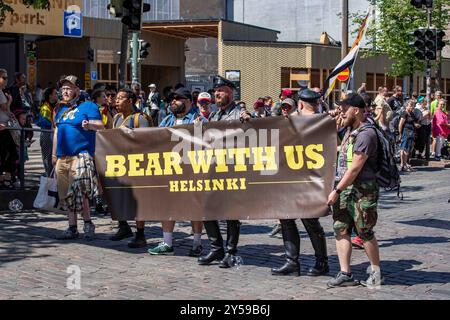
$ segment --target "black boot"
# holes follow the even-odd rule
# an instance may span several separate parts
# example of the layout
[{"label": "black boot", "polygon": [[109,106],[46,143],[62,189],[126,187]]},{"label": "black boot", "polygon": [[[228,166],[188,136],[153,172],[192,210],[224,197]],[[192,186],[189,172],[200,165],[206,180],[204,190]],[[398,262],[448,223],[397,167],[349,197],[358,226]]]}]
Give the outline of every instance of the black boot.
[{"label": "black boot", "polygon": [[235,259],[235,257],[234,255],[230,253],[226,253],[225,257],[219,262],[219,267],[222,268],[229,268],[233,266],[233,259]]},{"label": "black boot", "polygon": [[240,221],[236,220],[228,220],[226,221],[227,225],[227,239],[226,243],[227,253],[230,253],[231,255],[235,255],[237,251],[237,247],[239,239],[240,233],[240,225],[241,225]]},{"label": "black boot", "polygon": [[271,272],[273,276],[274,275],[287,275],[300,276],[300,265],[298,261],[300,248],[300,239],[298,231],[295,221],[296,220],[291,219],[287,220],[281,220],[282,229],[282,233],[286,256],[286,263],[279,268],[272,268]]},{"label": "black boot", "polygon": [[119,228],[115,235],[111,236],[110,239],[112,241],[119,241],[133,236],[133,233],[130,227],[126,221],[119,221]]},{"label": "black boot", "polygon": [[316,261],[314,267],[310,268],[307,274],[309,276],[318,276],[326,274],[329,272],[329,268],[328,261],[326,241],[324,230],[320,224],[319,219],[301,219],[309,236],[313,247],[315,252]]},{"label": "black boot", "polygon": [[204,224],[208,237],[210,241],[210,248],[211,246],[210,252],[206,256],[198,257],[198,263],[201,265],[206,265],[211,263],[217,260],[219,261],[223,259],[225,255],[225,252],[223,248],[223,240],[218,222],[219,221],[205,221]]},{"label": "black boot", "polygon": [[205,256],[199,257],[198,260],[198,264],[201,265],[207,265],[215,261],[222,261],[220,260],[224,259],[225,253],[223,248],[221,248],[221,249],[213,251],[211,251]]},{"label": "black boot", "polygon": [[146,237],[145,239],[144,229],[137,229],[137,231],[133,240],[128,243],[128,247],[131,248],[143,248],[147,246]]}]

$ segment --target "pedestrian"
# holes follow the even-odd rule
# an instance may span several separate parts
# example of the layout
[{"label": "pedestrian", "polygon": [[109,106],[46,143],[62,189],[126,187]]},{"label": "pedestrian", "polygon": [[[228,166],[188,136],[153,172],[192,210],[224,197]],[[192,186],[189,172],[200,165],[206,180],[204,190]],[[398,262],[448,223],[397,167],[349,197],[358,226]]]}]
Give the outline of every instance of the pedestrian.
[{"label": "pedestrian", "polygon": [[419,96],[417,102],[415,109],[421,114],[419,123],[421,127],[417,129],[417,137],[415,147],[417,151],[417,158],[421,160],[424,156],[425,147],[429,148],[431,131],[431,115],[430,111],[427,107],[427,103],[424,96]]},{"label": "pedestrian", "polygon": [[386,135],[390,136],[389,124],[393,117],[393,112],[391,108],[386,99],[388,94],[387,87],[378,87],[378,94],[374,100],[375,108],[375,117],[374,119],[379,127],[383,130]]},{"label": "pedestrian", "polygon": [[[227,228],[227,240],[226,251],[223,246],[223,240],[218,221],[204,221],[204,225],[210,242],[210,252],[206,255],[198,258],[199,265],[208,265],[215,261],[219,261],[219,268],[230,268],[237,252],[237,247],[239,239],[241,222],[238,220],[226,220]],[[246,111],[242,110],[233,100],[233,93],[236,88],[232,82],[220,76],[216,76],[213,80],[213,87],[215,90],[215,100],[218,110],[212,113],[209,120],[211,122],[219,121],[242,120],[246,121],[251,118],[250,114]]]},{"label": "pedestrian", "polygon": [[399,125],[400,151],[401,171],[415,171],[409,163],[410,156],[412,151],[414,147],[415,131],[416,129],[420,128],[419,120],[416,117],[413,111],[416,103],[414,100],[409,100],[406,104],[405,110],[401,113]]},{"label": "pedestrian", "polygon": [[272,97],[268,96],[266,96],[262,99],[264,99],[264,107],[266,111],[269,115],[271,115],[272,107],[273,109],[274,103]]},{"label": "pedestrian", "polygon": [[158,114],[160,110],[161,98],[160,94],[157,90],[156,84],[153,84],[153,83],[148,86],[150,91],[149,96],[148,94],[146,113],[152,118],[154,122],[153,125],[156,126],[158,125]]},{"label": "pedestrian", "polygon": [[117,91],[116,87],[111,85],[107,85],[105,88],[106,102],[108,110],[108,112],[111,118],[115,118],[113,117],[117,114],[116,107],[116,101]]},{"label": "pedestrian", "polygon": [[379,189],[376,179],[376,170],[378,158],[378,137],[373,125],[367,122],[364,114],[366,105],[360,95],[351,93],[341,102],[343,125],[351,128],[352,132],[346,136],[341,146],[338,164],[338,173],[342,173],[342,177],[337,185],[329,195],[327,204],[333,207],[333,215],[336,244],[340,267],[338,275],[327,283],[328,287],[353,286],[359,284],[355,280],[350,267],[351,252],[352,248],[350,234],[354,228],[363,241],[365,250],[371,264],[371,271],[368,279],[360,284],[367,285],[382,284],[378,243],[373,230],[377,220],[377,208]]},{"label": "pedestrian", "polygon": [[[300,265],[299,261],[300,249],[300,238],[295,219],[280,219],[282,236],[285,250],[286,262],[283,266],[271,270],[272,275],[291,275],[300,276]],[[329,272],[327,249],[325,234],[318,218],[301,219],[301,220],[307,232],[315,252],[315,263],[314,267],[310,268],[307,273],[308,276],[319,276]],[[294,116],[310,116],[319,113],[319,101],[321,94],[307,88],[299,91],[299,108],[290,115]],[[292,99],[287,98],[280,104],[284,109],[292,107]],[[287,109],[284,116],[289,116]],[[286,104],[290,106],[282,106]]]},{"label": "pedestrian", "polygon": [[14,82],[8,90],[10,95],[12,96],[12,102],[10,107],[10,111],[13,112],[17,109],[24,109],[24,107],[22,104],[22,97],[19,89],[26,85],[26,77],[25,73],[17,72],[14,77]]},{"label": "pedestrian", "polygon": [[444,143],[450,134],[450,124],[449,120],[448,107],[446,107],[446,101],[443,99],[441,99],[438,104],[437,108],[435,111],[432,122],[432,132],[433,136],[436,140],[435,154],[435,158],[437,161],[441,161],[441,154]]},{"label": "pedestrian", "polygon": [[[39,118],[36,124],[39,127],[44,130],[53,130],[55,126],[54,123],[55,110],[58,100],[57,89],[54,87],[46,88],[43,94],[43,103],[40,107]],[[46,176],[50,177],[52,172],[54,168],[52,162],[53,134],[53,132],[40,132],[40,143],[42,158],[44,165]]]},{"label": "pedestrian", "polygon": [[402,108],[404,100],[403,97],[403,92],[402,87],[397,85],[393,89],[394,95],[389,98],[387,102],[389,105],[392,111],[395,112],[399,111]]},{"label": "pedestrian", "polygon": [[283,89],[280,94],[279,97],[279,102],[274,105],[271,111],[272,116],[279,116],[282,114],[281,109],[281,102],[288,98],[292,98],[293,93],[292,92],[290,89]]},{"label": "pedestrian", "polygon": [[113,118],[112,118],[110,113],[108,112],[107,97],[104,89],[100,88],[93,91],[91,98],[91,101],[96,104],[100,113],[102,117],[102,121],[105,128],[106,129],[111,129],[112,127],[112,122]]},{"label": "pedestrian", "polygon": [[433,117],[435,112],[438,108],[438,103],[439,105],[440,100],[442,100],[442,91],[436,91],[435,94],[435,98],[431,103],[430,107],[431,117]]},{"label": "pedestrian", "polygon": [[268,117],[272,114],[266,110],[266,107],[264,103],[264,99],[263,98],[259,98],[253,105],[254,112],[252,113],[252,117],[257,118],[263,118]]},{"label": "pedestrian", "polygon": [[211,113],[210,107],[212,102],[211,96],[210,94],[206,92],[203,92],[199,94],[197,101],[197,106],[199,109],[201,116],[208,120]]},{"label": "pedestrian", "polygon": [[[136,111],[134,107],[137,100],[136,94],[131,89],[120,89],[116,98],[116,108],[118,113],[115,116],[112,122],[112,128],[115,129],[126,128],[130,129],[152,127],[154,122],[144,113]],[[144,231],[145,231],[145,221],[140,221],[136,220],[136,232],[133,240],[128,243],[128,247],[133,248],[141,248],[146,246],[147,244]],[[134,236],[131,228],[126,220],[119,220],[119,227],[116,233],[110,237],[110,241],[119,241]]]},{"label": "pedestrian", "polygon": [[137,100],[135,105],[136,111],[143,112],[145,112],[144,111],[146,107],[145,99],[142,97],[141,92],[141,84],[136,82],[131,84],[131,89],[135,94],[137,98]]},{"label": "pedestrian", "polygon": [[62,99],[59,105],[55,118],[56,129],[54,134],[53,155],[53,163],[56,167],[57,181],[59,198],[69,211],[69,228],[57,239],[74,239],[79,237],[77,226],[77,213],[82,211],[84,222],[84,237],[91,240],[95,235],[95,227],[91,220],[89,202],[99,194],[97,176],[93,158],[95,150],[95,131],[104,128],[99,110],[95,104],[89,101],[79,104],[77,102],[80,92],[78,80],[76,76],[70,75],[64,78],[60,84]]},{"label": "pedestrian", "polygon": [[[170,127],[183,124],[191,124],[197,121],[207,122],[207,120],[197,112],[197,108],[193,108],[192,96],[189,90],[183,87],[180,87],[168,97],[171,102],[170,109],[171,113],[160,123],[159,127]],[[157,246],[148,250],[149,254],[154,255],[170,255],[174,254],[173,243],[173,233],[175,225],[175,221],[162,221],[163,238],[164,240]],[[201,243],[202,221],[191,221],[194,237],[192,247],[189,252],[189,256],[198,257],[200,256],[203,250]]]}]

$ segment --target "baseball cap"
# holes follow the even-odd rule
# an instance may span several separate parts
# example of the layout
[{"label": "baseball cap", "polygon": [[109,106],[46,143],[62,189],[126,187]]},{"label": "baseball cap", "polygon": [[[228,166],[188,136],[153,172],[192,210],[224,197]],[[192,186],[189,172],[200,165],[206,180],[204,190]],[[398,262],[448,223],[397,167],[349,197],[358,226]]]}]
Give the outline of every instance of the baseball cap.
[{"label": "baseball cap", "polygon": [[218,75],[213,78],[213,88],[215,89],[220,87],[227,86],[233,89],[236,89],[236,87],[233,82],[230,81]]},{"label": "baseball cap", "polygon": [[184,87],[181,87],[175,91],[171,93],[170,92],[169,99],[171,101],[177,98],[187,99],[191,99],[192,101],[192,96],[190,91]]},{"label": "baseball cap", "polygon": [[281,95],[286,96],[292,96],[292,91],[289,89],[283,89],[281,93]]},{"label": "baseball cap", "polygon": [[366,105],[366,104],[364,100],[361,96],[361,95],[351,92],[353,93],[348,94],[347,97],[340,101],[336,102],[339,105],[351,106],[360,108],[365,109]]},{"label": "baseball cap", "polygon": [[287,98],[281,102],[281,105],[286,104],[290,105],[291,107],[295,108],[295,102],[294,100],[290,98]]},{"label": "baseball cap", "polygon": [[425,97],[423,96],[419,96],[419,98],[417,100],[418,103],[422,103],[425,99]]},{"label": "baseball cap", "polygon": [[80,85],[77,77],[73,75],[69,75],[60,80],[59,84],[60,84],[61,87],[65,82],[69,82],[75,86],[79,87]]},{"label": "baseball cap", "polygon": [[201,92],[199,95],[197,100],[199,103],[207,101],[205,102],[211,102],[211,95],[209,93],[205,92]]}]

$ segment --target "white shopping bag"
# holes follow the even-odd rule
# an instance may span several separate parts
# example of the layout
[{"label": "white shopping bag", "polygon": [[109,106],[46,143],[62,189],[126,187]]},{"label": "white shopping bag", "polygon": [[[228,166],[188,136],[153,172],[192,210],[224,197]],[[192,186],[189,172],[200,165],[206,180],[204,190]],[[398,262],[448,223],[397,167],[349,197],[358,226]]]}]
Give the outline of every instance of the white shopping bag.
[{"label": "white shopping bag", "polygon": [[57,185],[57,181],[54,175],[54,170],[50,176],[50,177],[41,176],[40,181],[40,186],[37,195],[33,204],[34,208],[39,209],[45,210],[58,213],[67,213],[62,206],[58,194]]}]

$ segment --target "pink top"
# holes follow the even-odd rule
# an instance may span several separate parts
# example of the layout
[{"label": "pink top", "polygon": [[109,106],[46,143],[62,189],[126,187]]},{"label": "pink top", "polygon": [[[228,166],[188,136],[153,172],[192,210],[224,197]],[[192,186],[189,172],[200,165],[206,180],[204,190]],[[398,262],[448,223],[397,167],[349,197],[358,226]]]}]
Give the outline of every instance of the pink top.
[{"label": "pink top", "polygon": [[432,122],[432,136],[435,138],[439,136],[447,137],[450,133],[450,128],[446,125],[450,123],[449,122],[448,114],[443,112],[439,107],[435,112],[434,115]]}]

